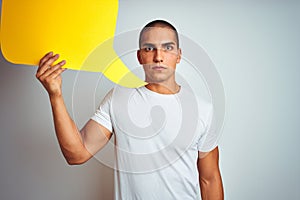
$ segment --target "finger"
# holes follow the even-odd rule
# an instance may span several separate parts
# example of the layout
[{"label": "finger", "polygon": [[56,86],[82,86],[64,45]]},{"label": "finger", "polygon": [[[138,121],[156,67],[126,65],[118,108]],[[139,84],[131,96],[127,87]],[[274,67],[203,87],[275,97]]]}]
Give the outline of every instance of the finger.
[{"label": "finger", "polygon": [[53,52],[51,52],[47,53],[43,58],[42,57],[39,63],[38,69],[37,70],[36,77],[38,77],[46,70],[42,67],[44,66],[43,64],[49,59],[53,56]]},{"label": "finger", "polygon": [[49,70],[49,69],[53,63],[54,62],[59,58],[59,54],[55,54],[57,55],[52,56],[49,58],[38,68],[36,76],[37,78],[41,76],[48,70]]},{"label": "finger", "polygon": [[49,76],[55,71],[59,69],[64,65],[67,63],[65,62],[67,61],[63,60],[62,61],[51,67],[47,67],[46,71],[41,75],[44,77],[45,77]]},{"label": "finger", "polygon": [[48,77],[52,79],[55,79],[61,75],[66,69],[67,68],[58,68],[58,69],[52,72]]},{"label": "finger", "polygon": [[42,66],[44,62],[50,58],[52,55],[53,57],[53,52],[51,51],[52,52],[48,52],[47,55],[46,53],[44,57],[40,59],[39,66]]},{"label": "finger", "polygon": [[56,55],[52,56],[43,63],[43,66],[46,66],[44,65],[48,66],[52,66],[53,63],[59,58],[59,54],[54,54]]},{"label": "finger", "polygon": [[53,56],[53,54],[54,53],[50,52],[48,54],[43,57],[45,58],[42,58],[43,62],[42,60],[37,71],[36,77],[37,75],[37,77],[42,75],[49,67],[51,64],[49,66],[49,62],[52,62],[50,61],[54,62],[56,58],[57,59],[58,59],[58,55],[57,54]]}]

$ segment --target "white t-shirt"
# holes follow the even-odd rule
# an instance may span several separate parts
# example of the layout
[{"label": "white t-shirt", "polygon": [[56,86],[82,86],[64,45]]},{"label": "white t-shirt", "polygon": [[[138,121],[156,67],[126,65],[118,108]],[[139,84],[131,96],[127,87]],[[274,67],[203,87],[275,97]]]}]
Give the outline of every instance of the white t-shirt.
[{"label": "white t-shirt", "polygon": [[160,94],[143,87],[133,89],[125,88],[119,86],[109,92],[100,105],[95,114],[91,118],[108,129],[113,132],[115,141],[115,182],[115,200],[173,200],[177,199],[192,200],[201,199],[200,194],[199,179],[197,167],[198,151],[205,152],[212,151],[217,145],[217,138],[212,123],[213,105],[194,96],[192,92],[182,86],[178,94]]}]

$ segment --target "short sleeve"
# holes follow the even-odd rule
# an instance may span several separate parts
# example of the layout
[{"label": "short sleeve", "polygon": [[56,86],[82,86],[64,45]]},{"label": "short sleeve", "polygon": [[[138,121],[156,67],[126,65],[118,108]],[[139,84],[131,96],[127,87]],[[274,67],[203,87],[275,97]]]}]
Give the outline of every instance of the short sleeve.
[{"label": "short sleeve", "polygon": [[111,132],[113,131],[111,115],[109,114],[111,113],[110,111],[112,95],[112,89],[105,97],[102,101],[94,114],[91,118],[93,120],[100,124],[106,128]]},{"label": "short sleeve", "polygon": [[210,103],[207,110],[208,113],[205,115],[205,119],[203,120],[205,125],[205,129],[198,142],[198,151],[203,152],[208,152],[213,150],[218,144],[219,134],[217,133],[215,117],[214,116],[214,110],[212,105]]}]

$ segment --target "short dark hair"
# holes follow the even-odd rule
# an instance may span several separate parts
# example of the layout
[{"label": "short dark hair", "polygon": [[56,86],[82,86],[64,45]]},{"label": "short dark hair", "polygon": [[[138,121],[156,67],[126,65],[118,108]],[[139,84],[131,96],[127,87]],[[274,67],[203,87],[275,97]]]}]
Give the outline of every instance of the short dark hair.
[{"label": "short dark hair", "polygon": [[163,27],[161,28],[165,27],[169,28],[174,31],[175,35],[176,42],[177,44],[177,48],[179,48],[179,40],[178,33],[175,27],[170,23],[164,20],[163,20],[157,19],[159,20],[155,20],[150,22],[144,26],[140,33],[139,38],[139,47],[141,47],[141,42],[142,34],[148,29],[152,27]]}]

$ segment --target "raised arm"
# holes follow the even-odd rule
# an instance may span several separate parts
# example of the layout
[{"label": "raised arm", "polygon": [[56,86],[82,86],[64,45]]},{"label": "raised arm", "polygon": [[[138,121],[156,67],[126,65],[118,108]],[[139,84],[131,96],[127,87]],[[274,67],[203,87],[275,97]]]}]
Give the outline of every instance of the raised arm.
[{"label": "raised arm", "polygon": [[36,78],[40,81],[48,93],[51,105],[56,135],[62,152],[66,160],[70,164],[81,164],[85,162],[91,158],[95,153],[105,145],[111,136],[111,132],[99,124],[91,120],[87,122],[87,123],[80,133],[78,129],[68,113],[63,99],[61,86],[62,82],[61,73],[66,70],[61,67],[67,62],[62,61],[53,66],[53,63],[59,58],[58,54],[54,55],[51,51],[43,57],[40,61],[38,69],[36,74]]},{"label": "raised arm", "polygon": [[204,153],[199,152],[198,164],[199,178],[201,193],[202,199],[205,200],[223,200],[224,198],[222,182],[222,180],[219,168],[219,154],[218,147],[216,147],[216,148],[208,153],[202,154]]}]

